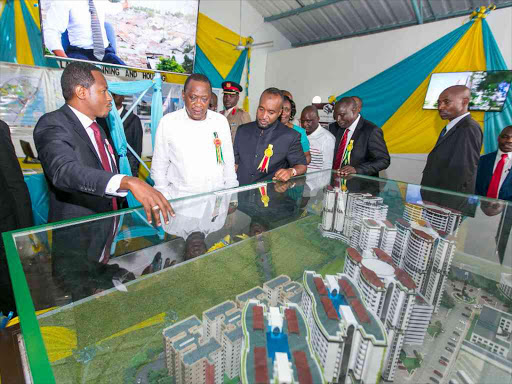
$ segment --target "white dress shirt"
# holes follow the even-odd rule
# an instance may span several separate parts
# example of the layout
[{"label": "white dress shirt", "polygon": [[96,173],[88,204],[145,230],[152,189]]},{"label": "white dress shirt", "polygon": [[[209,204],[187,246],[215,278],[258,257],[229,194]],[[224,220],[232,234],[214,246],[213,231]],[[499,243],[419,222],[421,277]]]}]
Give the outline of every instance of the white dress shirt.
[{"label": "white dress shirt", "polygon": [[470,112],[468,112],[450,121],[446,126],[446,133],[448,133],[450,129],[454,127],[458,122],[467,116],[470,115]]},{"label": "white dress shirt", "polygon": [[[68,105],[68,106],[78,118],[88,135],[95,149],[99,159],[101,160],[101,158],[96,141],[93,129],[89,126],[94,122],[89,117],[72,107]],[[120,189],[121,180],[127,175],[121,174],[115,174],[109,181],[107,185],[105,190],[105,194],[112,196],[120,197],[124,197],[127,195],[127,191],[121,190]],[[111,169],[113,169],[112,164],[113,162],[117,169],[117,165],[115,162],[115,157],[111,156],[109,148],[105,144],[105,149]]]},{"label": "white dress shirt", "polygon": [[[67,29],[70,45],[84,49],[93,49],[93,41],[91,23],[91,17],[88,0],[56,1],[52,1],[43,24],[44,45],[51,51],[58,50],[63,50],[61,38],[62,35]],[[97,12],[105,49],[109,44],[104,25],[105,19],[105,8],[112,4],[105,0],[95,0],[94,3]]]},{"label": "white dress shirt", "polygon": [[359,114],[355,121],[351,124],[348,128],[349,131],[347,135],[347,139],[345,147],[343,151],[343,154],[345,154],[345,151],[351,139],[360,120],[361,116],[360,114]]},{"label": "white dress shirt", "polygon": [[505,153],[498,149],[495,162],[493,169],[493,173],[496,169],[497,165],[501,159],[503,154],[507,154],[506,162],[505,163],[501,177],[499,185],[498,192],[499,193],[504,181],[508,175],[512,168],[512,152]]},{"label": "white dress shirt", "polygon": [[233,109],[237,107],[235,106],[231,107],[230,109],[226,110],[223,111],[223,115],[227,117],[233,110]]},{"label": "white dress shirt", "polygon": [[313,133],[307,136],[310,144],[311,163],[307,165],[307,172],[320,170],[323,169],[332,169],[335,143],[335,139],[334,135],[320,125]]},{"label": "white dress shirt", "polygon": [[[164,194],[168,199],[235,187],[239,185],[235,171],[234,156],[229,123],[224,115],[208,110],[205,120],[198,121],[191,119],[184,108],[166,115],[161,120],[155,136],[155,144],[152,161],[151,176],[155,183],[155,188]],[[217,164],[216,149],[214,142],[214,132],[216,132],[221,142],[224,164]]]},{"label": "white dress shirt", "polygon": [[206,236],[212,233],[220,230],[224,227],[228,213],[231,199],[231,194],[217,195],[212,194],[204,196],[182,200],[173,203],[173,209],[175,212],[175,217],[170,217],[168,225],[162,222],[162,229],[168,233],[183,238],[185,241],[193,232],[201,232]]}]

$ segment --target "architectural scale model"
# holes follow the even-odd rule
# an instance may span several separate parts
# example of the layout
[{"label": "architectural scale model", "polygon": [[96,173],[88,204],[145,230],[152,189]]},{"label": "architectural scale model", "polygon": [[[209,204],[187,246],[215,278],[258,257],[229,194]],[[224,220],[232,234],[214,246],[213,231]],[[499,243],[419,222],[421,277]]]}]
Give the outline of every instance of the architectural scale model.
[{"label": "architectural scale model", "polygon": [[297,383],[304,384],[325,383],[322,373],[311,344],[311,330],[299,305],[289,302],[278,307],[274,306],[269,306],[251,298],[246,304],[243,311],[243,328],[244,340],[241,367],[241,383],[264,383],[287,384]]},{"label": "architectural scale model", "polygon": [[472,333],[470,342],[475,344],[493,354],[503,358],[509,360],[509,364],[512,364],[512,356],[510,356],[512,327],[512,315],[503,311],[484,305]]},{"label": "architectural scale model", "polygon": [[384,325],[388,338],[389,347],[386,352],[386,358],[382,376],[388,381],[393,381],[398,363],[400,353],[404,344],[415,344],[422,345],[433,313],[433,307],[426,302],[424,297],[416,291],[417,286],[408,273],[394,264],[390,256],[376,247],[365,259],[355,248],[347,248],[344,271],[356,284],[363,294],[363,301],[367,309],[375,313]]},{"label": "architectural scale model", "polygon": [[[236,303],[232,301],[226,301],[204,312],[202,322],[196,316],[192,316],[164,329],[163,333],[166,367],[169,375],[174,376],[177,382],[187,384],[203,383],[210,384],[223,384],[225,374],[230,380],[240,376],[243,337],[242,324],[242,309],[252,300],[270,308],[292,306],[300,303],[303,289],[301,284],[291,281],[288,276],[281,275],[265,283],[263,287],[256,287],[237,296]],[[279,359],[279,366],[283,365],[284,358],[282,355]],[[304,329],[304,338],[307,334]],[[305,349],[308,344],[304,343]],[[314,370],[314,365],[310,370]]]},{"label": "architectural scale model", "polygon": [[512,300],[512,274],[501,273],[500,283],[499,286],[498,286],[503,295],[510,300]]},{"label": "architectural scale model", "polygon": [[438,311],[455,250],[455,236],[462,221],[461,212],[428,203],[423,205],[406,203],[402,219],[398,219],[394,224],[387,220],[388,206],[384,204],[382,198],[360,193],[350,193],[346,190],[329,186],[325,190],[325,195],[320,230],[323,236],[340,240],[358,251],[363,258],[372,258],[372,251],[375,247],[390,255],[395,266],[405,271],[414,281],[417,293],[421,294],[426,302],[434,307],[434,312]]},{"label": "architectural scale model", "polygon": [[319,358],[325,380],[331,383],[378,383],[383,372],[388,339],[383,323],[375,314],[365,308],[363,294],[357,286],[356,282],[346,274],[328,275],[323,279],[321,275],[311,271],[305,271],[303,276],[304,292],[301,305],[312,332],[312,343],[314,351]]}]

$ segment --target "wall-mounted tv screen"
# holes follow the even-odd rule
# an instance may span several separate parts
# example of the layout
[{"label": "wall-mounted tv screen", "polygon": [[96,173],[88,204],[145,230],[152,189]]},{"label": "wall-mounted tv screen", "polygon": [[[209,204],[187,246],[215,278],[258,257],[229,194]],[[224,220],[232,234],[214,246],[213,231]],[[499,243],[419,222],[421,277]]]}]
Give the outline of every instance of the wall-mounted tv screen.
[{"label": "wall-mounted tv screen", "polygon": [[124,66],[135,68],[177,73],[192,74],[194,64],[199,0],[39,0],[44,51],[45,56],[52,57],[58,56],[73,60],[84,60],[103,64]]},{"label": "wall-mounted tv screen", "polygon": [[512,82],[512,71],[507,71],[475,71],[469,72],[435,73],[432,74],[424,102],[423,109],[437,109],[438,98],[442,91],[450,86],[459,85],[464,85],[471,89],[471,99],[469,105],[469,110],[480,111],[492,111],[497,112],[502,111],[509,90]]}]

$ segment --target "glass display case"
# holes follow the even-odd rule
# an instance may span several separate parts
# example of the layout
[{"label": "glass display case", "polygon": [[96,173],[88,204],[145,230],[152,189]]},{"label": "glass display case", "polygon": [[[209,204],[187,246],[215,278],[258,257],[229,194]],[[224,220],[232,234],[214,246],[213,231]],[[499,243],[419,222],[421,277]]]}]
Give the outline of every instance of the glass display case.
[{"label": "glass display case", "polygon": [[170,201],[177,215],[160,229],[148,224],[141,209],[131,209],[3,234],[28,363],[34,383],[363,383],[389,382],[402,383],[510,383],[512,370],[511,345],[512,323],[512,209],[506,202],[428,189],[397,181],[359,176],[343,179],[326,170],[280,183],[265,183]]}]

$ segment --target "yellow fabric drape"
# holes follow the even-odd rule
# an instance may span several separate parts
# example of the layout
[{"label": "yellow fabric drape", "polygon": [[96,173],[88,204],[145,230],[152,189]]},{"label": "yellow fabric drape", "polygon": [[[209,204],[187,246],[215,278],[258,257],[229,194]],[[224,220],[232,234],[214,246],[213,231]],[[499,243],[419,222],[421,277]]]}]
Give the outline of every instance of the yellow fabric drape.
[{"label": "yellow fabric drape", "polygon": [[16,47],[16,62],[28,65],[34,65],[34,61],[28,36],[26,29],[21,7],[21,2],[18,0],[14,2],[15,31]]},{"label": "yellow fabric drape", "polygon": [[[422,109],[430,78],[429,75],[422,83],[382,127],[388,147],[390,153],[429,153],[433,147],[441,131],[447,122],[441,119],[437,111]],[[439,64],[435,68],[431,73],[444,72],[459,72],[481,70],[486,70],[486,63],[483,42],[481,20],[477,20],[474,24]],[[483,128],[484,112],[471,112],[472,116]]]},{"label": "yellow fabric drape", "polygon": [[[239,44],[239,35],[218,23],[201,13],[199,13],[197,31],[197,44],[223,78],[227,77],[241,53],[241,51],[237,51],[234,47],[217,39],[218,38],[234,44]],[[247,39],[242,37],[242,44],[246,44]]]},{"label": "yellow fabric drape", "polygon": [[25,5],[32,17],[37,27],[40,29],[40,22],[39,13],[38,2],[33,0],[21,0],[25,2]]}]

